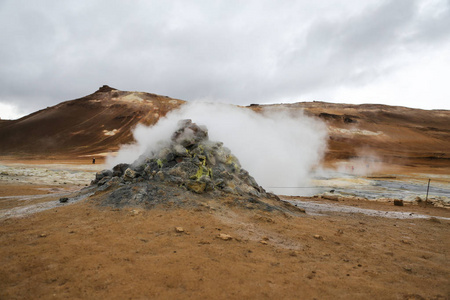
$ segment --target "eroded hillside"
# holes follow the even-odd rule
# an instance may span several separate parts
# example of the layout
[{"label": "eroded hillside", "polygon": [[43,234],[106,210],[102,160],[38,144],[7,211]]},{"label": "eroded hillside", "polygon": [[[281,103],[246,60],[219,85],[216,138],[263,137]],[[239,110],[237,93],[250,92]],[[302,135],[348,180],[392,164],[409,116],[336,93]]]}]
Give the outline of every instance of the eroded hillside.
[{"label": "eroded hillside", "polygon": [[266,109],[304,110],[305,114],[316,117],[326,122],[329,134],[328,147],[326,161],[344,160],[367,157],[378,158],[386,162],[393,162],[401,164],[426,164],[450,167],[450,110],[424,110],[393,106],[370,104],[359,105],[339,104],[320,102],[304,102],[292,104],[281,104],[265,106],[254,105],[250,107],[257,112]]},{"label": "eroded hillside", "polygon": [[[0,125],[0,155],[5,156],[35,157],[39,156],[52,157],[68,157],[101,156],[107,153],[117,151],[121,144],[133,143],[132,129],[138,124],[152,125],[169,112],[181,106],[185,101],[149,93],[121,91],[104,85],[94,93],[85,97],[61,103],[55,106],[44,109],[17,120],[1,120]],[[319,118],[327,124],[329,136],[326,157],[327,162],[357,158],[372,157],[378,158],[386,162],[392,162],[405,165],[412,164],[420,164],[447,168],[450,163],[450,110],[424,110],[391,106],[370,104],[360,105],[336,104],[321,102],[301,102],[303,103],[267,105],[251,105],[246,108],[259,112],[266,110],[274,110],[303,111],[307,115]]]},{"label": "eroded hillside", "polygon": [[179,107],[184,101],[149,93],[120,91],[104,85],[95,93],[79,99],[63,102],[55,106],[39,111],[17,120],[0,123],[0,154],[5,155],[23,156],[38,155],[63,156],[68,155],[87,155],[118,150],[120,145],[133,142],[131,130],[139,123],[150,125],[154,124],[169,111]]}]

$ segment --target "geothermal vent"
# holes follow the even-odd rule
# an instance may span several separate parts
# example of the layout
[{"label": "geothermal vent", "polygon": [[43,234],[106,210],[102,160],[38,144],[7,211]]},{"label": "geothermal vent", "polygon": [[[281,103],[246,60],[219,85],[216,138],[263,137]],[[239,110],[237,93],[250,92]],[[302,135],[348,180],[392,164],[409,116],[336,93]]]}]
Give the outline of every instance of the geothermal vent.
[{"label": "geothermal vent", "polygon": [[247,171],[242,168],[238,160],[223,143],[210,141],[206,127],[199,126],[190,120],[181,120],[178,124],[178,128],[171,137],[170,143],[155,153],[144,154],[131,164],[118,164],[111,170],[104,170],[98,173],[92,183],[96,188],[100,204],[117,207],[126,206],[142,206],[146,208],[151,208],[157,205],[174,206],[172,205],[183,206],[189,205],[196,206],[207,200],[227,199],[227,203],[239,204],[251,208],[260,208],[268,210],[279,210],[282,206],[284,211],[290,205],[279,200],[277,196],[266,192]]}]

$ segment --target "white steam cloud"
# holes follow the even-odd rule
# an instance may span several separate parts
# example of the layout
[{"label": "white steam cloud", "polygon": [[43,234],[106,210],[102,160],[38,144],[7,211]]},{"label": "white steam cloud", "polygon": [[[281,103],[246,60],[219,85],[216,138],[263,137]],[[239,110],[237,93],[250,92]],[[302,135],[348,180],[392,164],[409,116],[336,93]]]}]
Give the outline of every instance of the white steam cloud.
[{"label": "white steam cloud", "polygon": [[[109,157],[107,162],[110,166],[120,163],[131,163],[144,153],[157,150],[169,142],[172,134],[177,128],[178,121],[182,119],[190,119],[199,125],[205,125],[208,129],[210,140],[223,142],[239,160],[243,168],[247,170],[256,180],[259,184],[269,191],[276,191],[282,194],[302,194],[300,189],[285,189],[289,187],[299,187],[308,185],[312,169],[320,163],[326,148],[327,128],[321,121],[305,116],[302,111],[292,111],[276,108],[266,109],[261,113],[257,113],[247,108],[243,108],[232,105],[194,102],[183,105],[180,109],[170,112],[156,124],[150,127],[139,125],[133,132],[136,144],[123,146],[115,157]],[[276,187],[283,187],[283,189],[273,189]]]}]

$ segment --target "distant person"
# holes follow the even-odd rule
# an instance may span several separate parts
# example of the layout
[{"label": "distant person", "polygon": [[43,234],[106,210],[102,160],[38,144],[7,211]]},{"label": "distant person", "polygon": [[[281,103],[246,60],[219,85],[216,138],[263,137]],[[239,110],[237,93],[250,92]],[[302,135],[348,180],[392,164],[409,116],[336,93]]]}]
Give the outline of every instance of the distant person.
[{"label": "distant person", "polygon": [[92,164],[95,164],[95,159],[96,161],[95,156],[92,161]]}]

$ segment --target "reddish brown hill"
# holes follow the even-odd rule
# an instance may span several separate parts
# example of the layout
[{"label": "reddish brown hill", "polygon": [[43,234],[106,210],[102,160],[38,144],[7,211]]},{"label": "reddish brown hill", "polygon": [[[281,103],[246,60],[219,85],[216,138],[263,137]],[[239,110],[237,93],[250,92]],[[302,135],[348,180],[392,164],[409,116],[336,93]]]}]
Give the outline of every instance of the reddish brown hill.
[{"label": "reddish brown hill", "polygon": [[[24,156],[73,157],[88,155],[96,155],[117,150],[121,144],[132,142],[132,129],[139,123],[150,125],[155,123],[168,112],[180,106],[184,101],[148,93],[120,91],[103,85],[97,92],[82,98],[65,102],[34,113],[17,120],[1,120],[0,125],[0,155]],[[385,161],[389,161],[404,164],[426,164],[450,168],[450,110],[424,110],[401,107],[368,104],[364,105],[335,104],[320,102],[303,102],[303,103],[269,105],[251,105],[250,109],[258,112],[264,109],[275,109],[302,110],[308,115],[316,117],[326,122],[329,132],[328,149],[326,159],[330,162],[362,156],[369,154],[381,157]]]},{"label": "reddish brown hill", "polygon": [[45,155],[52,156],[85,155],[117,150],[120,144],[132,142],[131,130],[139,123],[150,125],[155,123],[169,111],[181,105],[184,101],[148,93],[120,91],[103,85],[97,92],[82,98],[64,102],[57,105],[34,113],[20,119],[0,123],[0,155]]},{"label": "reddish brown hill", "polygon": [[265,106],[252,105],[251,109],[258,111],[262,109],[276,109],[303,110],[305,114],[319,118],[326,122],[329,133],[328,149],[326,157],[327,161],[344,160],[368,155],[380,157],[383,161],[393,162],[401,164],[423,164],[450,168],[450,110],[425,110],[403,107],[372,104],[355,105],[345,104],[337,104],[321,102],[304,102],[302,103],[269,105]]}]

